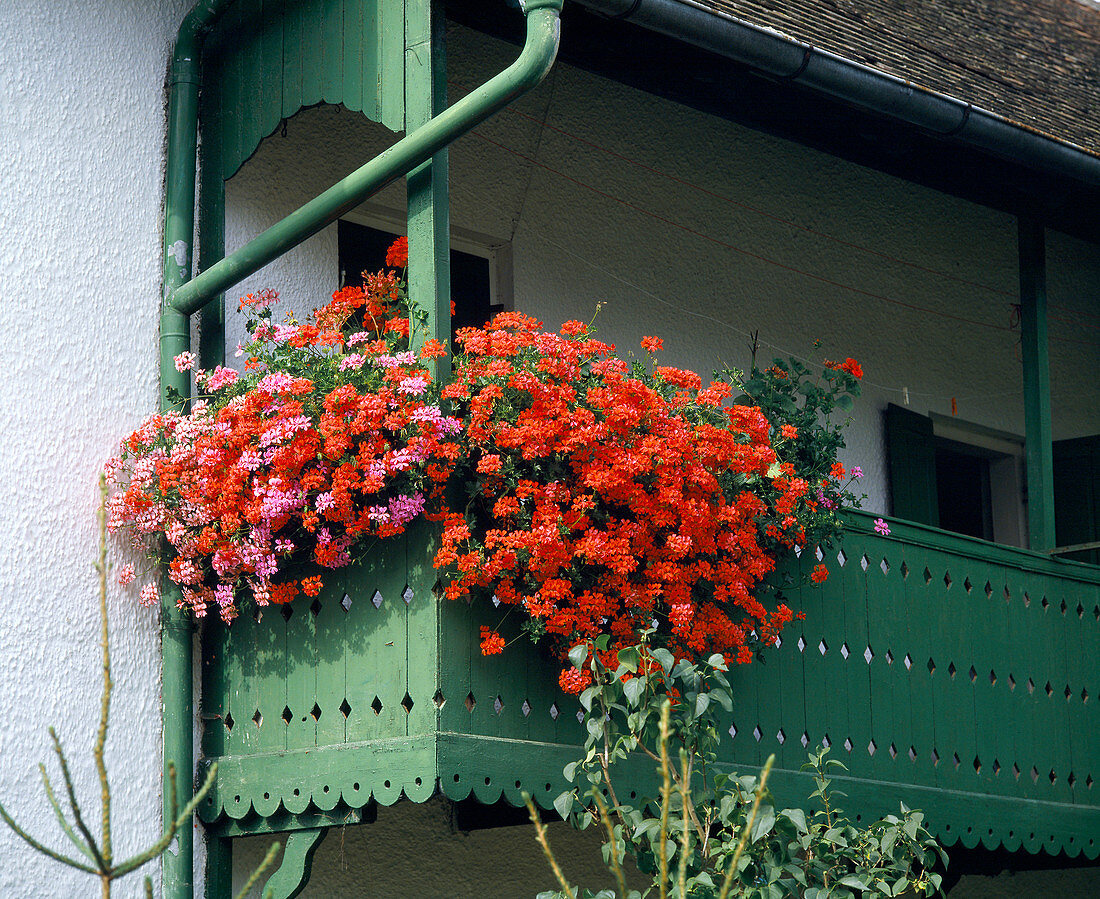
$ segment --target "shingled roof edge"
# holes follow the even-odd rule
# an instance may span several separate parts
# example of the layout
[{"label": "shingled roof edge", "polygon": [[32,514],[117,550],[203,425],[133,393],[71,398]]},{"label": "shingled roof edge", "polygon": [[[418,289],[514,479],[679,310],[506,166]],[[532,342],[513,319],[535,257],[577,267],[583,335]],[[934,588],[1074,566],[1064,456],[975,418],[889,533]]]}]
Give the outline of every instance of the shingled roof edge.
[{"label": "shingled roof edge", "polygon": [[799,41],[784,34],[702,6],[690,0],[576,0],[581,4],[612,19],[624,20],[731,59],[781,79],[792,81],[877,113],[914,125],[939,136],[955,140],[1037,171],[1100,186],[1100,155],[966,102],[935,91]]}]

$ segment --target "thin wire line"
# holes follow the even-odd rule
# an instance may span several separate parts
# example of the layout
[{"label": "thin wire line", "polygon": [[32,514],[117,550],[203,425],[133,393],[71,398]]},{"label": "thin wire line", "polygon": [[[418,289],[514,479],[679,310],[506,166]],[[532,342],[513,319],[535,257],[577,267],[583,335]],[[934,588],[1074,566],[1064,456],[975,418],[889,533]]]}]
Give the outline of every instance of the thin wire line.
[{"label": "thin wire line", "polygon": [[973,319],[920,306],[830,279],[745,249],[711,236],[595,187],[538,161],[475,130],[468,133],[494,146],[596,194],[670,226],[737,253],[831,286],[894,305],[952,320],[1000,331],[1013,332],[1011,327]]},{"label": "thin wire line", "polygon": [[[709,322],[748,339],[754,339],[753,333],[738,328],[725,320],[691,310],[680,304],[668,300],[634,282],[607,269],[596,262],[569,249],[555,240],[545,232],[526,223],[526,227],[536,233],[539,239],[606,276],[683,315]],[[864,379],[862,383],[866,386],[903,395],[925,397],[943,400],[950,399],[945,394],[914,391],[904,387],[894,387],[880,384]],[[783,355],[812,366],[820,364],[817,360],[813,360],[768,341],[760,339],[758,343],[774,350]],[[956,398],[959,402],[968,402],[983,399],[1022,395],[1023,389],[999,392],[975,394]]]},{"label": "thin wire line", "polygon": [[[655,175],[730,205],[756,214],[851,249],[855,249],[897,264],[1006,297],[1017,298],[1018,292],[1009,291],[895,256],[864,245],[846,240],[786,218],[759,207],[739,201],[647,164],[548,122],[548,113],[541,119],[510,105],[505,110],[512,114],[539,124],[541,129],[549,130]],[[1050,307],[1100,320],[1100,314],[1078,309],[1055,301],[1048,301]],[[463,94],[470,92],[468,87],[449,80],[448,84],[456,88]],[[1080,321],[1062,318],[1058,319],[1062,321]]]}]

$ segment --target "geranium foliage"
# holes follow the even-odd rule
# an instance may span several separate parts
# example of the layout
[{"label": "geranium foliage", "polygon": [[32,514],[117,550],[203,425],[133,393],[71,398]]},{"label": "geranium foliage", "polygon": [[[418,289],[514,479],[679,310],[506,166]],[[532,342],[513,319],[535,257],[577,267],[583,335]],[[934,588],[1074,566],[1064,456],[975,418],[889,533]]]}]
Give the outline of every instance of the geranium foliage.
[{"label": "geranium foliage", "polygon": [[[389,271],[365,275],[364,286],[343,289],[306,324],[273,315],[274,294],[245,298],[251,317],[242,373],[224,367],[195,373],[200,396],[189,411],[154,415],[129,437],[107,468],[115,488],[109,521],[147,544],[196,617],[215,607],[229,621],[245,596],[264,606],[320,591],[325,570],[346,565],[374,539],[396,535],[421,512],[443,521],[442,543],[435,561],[450,599],[491,591],[505,614],[520,614],[533,637],[546,638],[564,661],[568,647],[606,635],[605,652],[632,645],[642,631],[680,657],[751,661],[755,648],[772,643],[793,612],[765,583],[780,554],[830,537],[840,525],[834,511],[851,497],[835,454],[844,441],[829,412],[849,406],[862,374],[853,360],[826,367],[820,379],[795,362],[743,377],[733,371],[707,385],[693,372],[658,364],[659,338],[643,339],[643,358],[625,360],[579,321],[553,332],[519,313],[504,313],[481,329],[463,329],[451,381],[433,384],[426,359],[445,351],[436,340],[413,353],[409,338],[424,319],[410,308],[400,275],[408,254],[400,243],[388,254]],[[480,643],[487,654],[506,650],[497,627],[482,626]],[[571,692],[583,689],[585,667],[566,665],[560,683]],[[154,581],[141,594],[150,603],[158,597]],[[185,353],[176,365],[187,370],[195,360]]]}]

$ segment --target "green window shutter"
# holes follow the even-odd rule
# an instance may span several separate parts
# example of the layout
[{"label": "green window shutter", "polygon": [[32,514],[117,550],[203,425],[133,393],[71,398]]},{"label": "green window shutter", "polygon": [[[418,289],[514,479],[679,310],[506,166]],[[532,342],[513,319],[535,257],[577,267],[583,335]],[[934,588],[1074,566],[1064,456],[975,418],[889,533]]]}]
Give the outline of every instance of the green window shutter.
[{"label": "green window shutter", "polygon": [[[1054,478],[1053,477],[1056,539],[1057,546],[1067,546],[1100,540],[1100,435],[1053,442]],[[1061,557],[1100,565],[1100,550],[1089,550]]]},{"label": "green window shutter", "polygon": [[931,419],[891,403],[885,413],[887,450],[892,508],[893,516],[935,526],[939,525],[934,439]]}]

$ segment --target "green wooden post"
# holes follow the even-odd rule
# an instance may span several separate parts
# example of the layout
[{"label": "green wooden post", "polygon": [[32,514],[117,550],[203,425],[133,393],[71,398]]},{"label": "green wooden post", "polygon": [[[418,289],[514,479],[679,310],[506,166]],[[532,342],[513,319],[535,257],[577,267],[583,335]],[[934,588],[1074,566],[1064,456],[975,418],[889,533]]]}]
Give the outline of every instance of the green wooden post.
[{"label": "green wooden post", "polygon": [[1049,551],[1055,547],[1052,440],[1046,306],[1045,249],[1044,228],[1036,222],[1021,218],[1018,223],[1019,271],[1021,310],[1021,332],[1025,413],[1025,440],[1027,463],[1029,542],[1031,548],[1038,551]]},{"label": "green wooden post", "polygon": [[[411,171],[407,178],[407,192],[410,296],[427,313],[426,334],[414,336],[414,347],[431,337],[447,342],[450,336],[449,225],[447,153],[445,148],[426,163]],[[410,134],[445,108],[445,66],[441,11],[433,6],[432,0],[406,0],[406,128]],[[434,360],[433,373],[438,379],[450,373],[449,356]]]},{"label": "green wooden post", "polygon": [[[211,139],[203,142],[201,150],[201,170],[199,216],[199,270],[205,270],[225,256],[225,226],[224,211],[225,185],[222,175],[222,165],[219,140],[213,139],[217,127],[209,129]],[[207,303],[199,312],[199,354],[201,368],[208,369],[224,363],[224,294],[220,294]],[[204,137],[208,131],[204,125]]]}]

